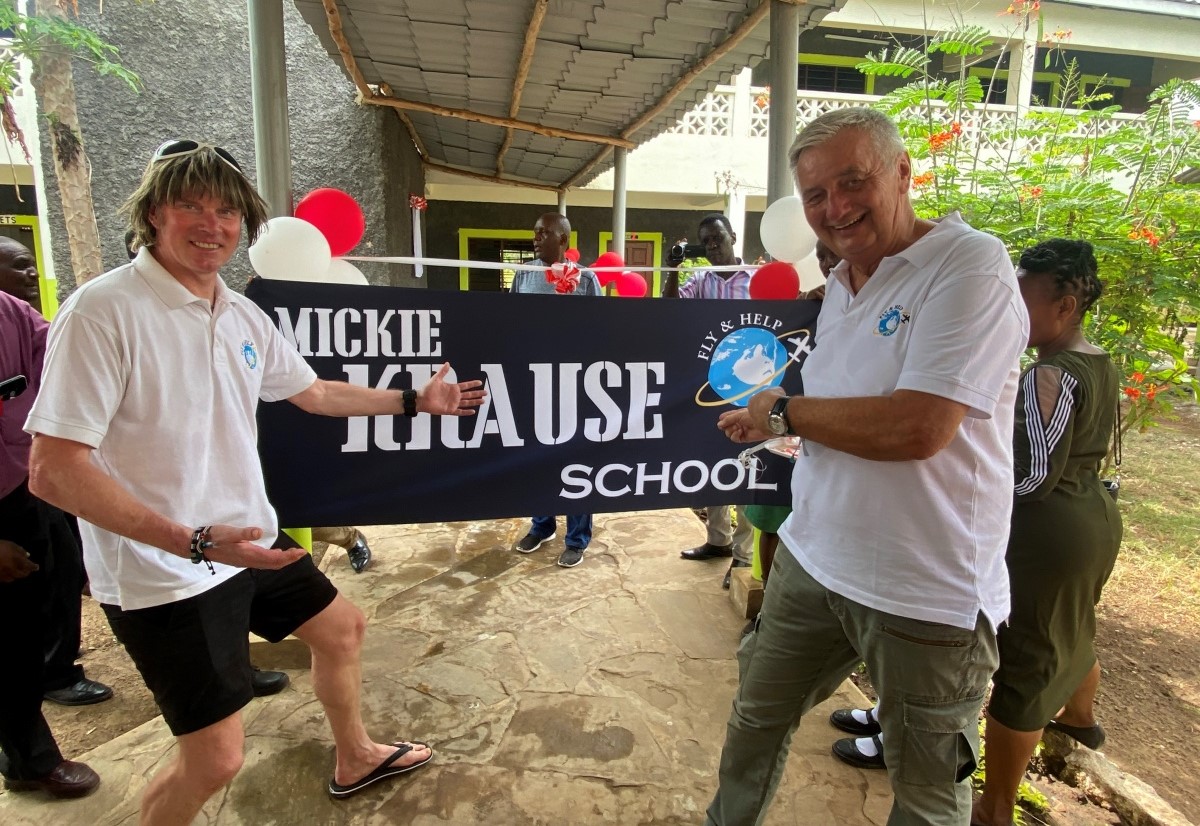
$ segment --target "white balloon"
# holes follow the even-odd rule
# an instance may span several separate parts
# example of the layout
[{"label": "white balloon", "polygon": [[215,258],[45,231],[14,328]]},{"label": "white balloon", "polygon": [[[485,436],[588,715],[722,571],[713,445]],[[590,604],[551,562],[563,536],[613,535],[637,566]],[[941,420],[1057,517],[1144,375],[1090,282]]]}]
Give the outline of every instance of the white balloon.
[{"label": "white balloon", "polygon": [[368,285],[368,281],[364,274],[352,263],[341,258],[333,258],[322,280],[327,283],[342,284]]},{"label": "white balloon", "polygon": [[761,221],[759,234],[764,248],[775,260],[791,263],[800,261],[815,249],[817,238],[808,223],[804,214],[803,203],[797,195],[783,197],[770,204],[764,213]]},{"label": "white balloon", "polygon": [[800,292],[807,292],[825,284],[826,280],[821,271],[815,252],[794,263],[800,277]]},{"label": "white balloon", "polygon": [[270,218],[255,244],[249,248],[250,261],[256,273],[265,278],[299,281],[322,281],[329,268],[331,257],[329,243],[317,227],[301,219],[287,216]]}]

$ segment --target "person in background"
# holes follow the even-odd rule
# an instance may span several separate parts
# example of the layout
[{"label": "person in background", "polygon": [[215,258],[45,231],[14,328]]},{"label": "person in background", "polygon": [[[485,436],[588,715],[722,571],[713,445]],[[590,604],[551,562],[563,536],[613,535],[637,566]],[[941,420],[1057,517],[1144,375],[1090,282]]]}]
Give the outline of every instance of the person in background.
[{"label": "person in background", "polygon": [[[34,307],[22,300],[0,291],[0,381],[25,377],[23,391],[11,384],[0,402],[0,625],[6,630],[1,647],[5,671],[0,681],[0,771],[10,792],[42,791],[56,798],[74,798],[89,794],[101,783],[98,775],[85,764],[65,759],[42,713],[47,647],[64,635],[64,618],[53,615],[55,610],[71,611],[70,599],[63,606],[55,593],[73,589],[73,619],[67,618],[78,641],[79,615],[79,550],[63,512],[31,494],[27,483],[30,440],[21,428],[40,387],[48,324]],[[0,257],[12,246],[1,245]]]},{"label": "person in background", "polygon": [[[537,258],[529,263],[549,267],[553,264],[565,262],[571,231],[570,224],[566,217],[557,213],[545,213],[537,219],[534,226],[534,247]],[[587,269],[580,270],[578,283],[571,292],[559,293],[546,277],[543,270],[519,270],[512,281],[511,294],[552,294],[597,296],[601,294],[599,282],[594,273]],[[591,514],[567,514],[566,520],[565,546],[556,563],[561,567],[570,568],[579,565],[592,538],[593,519]],[[553,515],[533,516],[528,532],[516,544],[516,551],[525,554],[531,553],[555,537],[557,516]]]},{"label": "person in background", "polygon": [[1011,825],[1018,787],[1044,728],[1055,729],[1096,750],[1105,743],[1105,732],[1095,719],[1093,704],[1101,673],[1093,644],[1096,627],[1095,607],[1115,564],[1122,535],[1122,520],[1115,501],[1100,480],[1100,470],[1118,425],[1120,375],[1109,354],[1086,339],[1081,322],[1103,292],[1092,245],[1082,240],[1050,239],[1028,249],[1019,257],[1018,281],[1030,318],[1029,345],[1036,349],[1037,360],[1022,373],[1017,401],[1014,437],[1015,480],[1012,528],[1005,559],[1012,589],[1012,613],[998,634],[1000,665],[994,677],[986,724],[987,769],[983,794],[974,807],[972,823],[981,826]]},{"label": "person in background", "polygon": [[[733,569],[751,565],[753,526],[745,514],[744,505],[710,505],[705,508],[706,540],[704,544],[681,552],[681,558],[697,561],[719,558],[733,558],[722,580],[722,588],[729,588]],[[749,299],[750,270],[706,270],[695,273],[680,287],[678,267],[683,258],[667,257],[672,269],[666,274],[661,295],[666,298]],[[710,264],[721,267],[743,264],[734,251],[736,235],[728,218],[719,212],[704,216],[700,223],[698,237]]]},{"label": "person in background", "polygon": [[[67,532],[55,531],[56,542],[63,547],[56,549],[52,576],[48,575],[49,587],[43,607],[45,666],[42,678],[44,699],[64,706],[81,706],[103,702],[114,696],[111,687],[87,677],[82,666],[77,663],[81,646],[82,594],[86,582],[79,536],[74,517],[63,514]],[[35,258],[26,246],[11,238],[0,236],[0,291],[28,303],[36,310],[40,305],[40,291]],[[30,438],[19,429],[24,420],[15,423],[7,435],[8,439],[19,441],[22,454],[27,461]],[[26,413],[37,391],[32,385],[23,400]],[[44,344],[45,330],[40,324],[38,334]]]}]

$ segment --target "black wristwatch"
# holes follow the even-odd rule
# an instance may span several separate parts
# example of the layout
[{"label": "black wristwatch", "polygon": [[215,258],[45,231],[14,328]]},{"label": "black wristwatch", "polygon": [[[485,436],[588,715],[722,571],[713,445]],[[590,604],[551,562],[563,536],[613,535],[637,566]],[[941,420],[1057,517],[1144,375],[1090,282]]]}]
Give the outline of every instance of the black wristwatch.
[{"label": "black wristwatch", "polygon": [[775,402],[770,411],[767,418],[767,423],[769,431],[776,436],[792,435],[790,424],[787,417],[787,407],[790,400],[790,396],[782,396]]},{"label": "black wristwatch", "polygon": [[402,392],[403,415],[409,417],[415,417],[417,414],[417,391],[413,389],[407,389]]}]

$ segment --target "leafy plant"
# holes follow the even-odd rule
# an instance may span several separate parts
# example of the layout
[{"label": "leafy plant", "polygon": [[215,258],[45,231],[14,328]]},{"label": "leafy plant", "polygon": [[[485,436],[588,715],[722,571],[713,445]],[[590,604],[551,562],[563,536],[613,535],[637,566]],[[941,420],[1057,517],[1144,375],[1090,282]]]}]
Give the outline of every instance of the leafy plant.
[{"label": "leafy plant", "polygon": [[8,32],[8,40],[0,49],[0,110],[3,120],[3,127],[10,138],[19,142],[29,158],[22,131],[12,111],[11,97],[20,80],[20,63],[22,59],[34,60],[46,53],[62,53],[89,63],[98,74],[120,78],[136,91],[140,89],[141,82],[137,75],[119,63],[119,49],[105,41],[89,29],[63,17],[27,15],[17,10],[16,4],[0,4],[0,30]]},{"label": "leafy plant", "polygon": [[[862,73],[912,78],[875,105],[895,118],[913,159],[914,206],[922,217],[936,217],[958,210],[966,221],[1003,239],[1015,259],[1026,247],[1050,237],[1082,238],[1094,245],[1106,290],[1085,323],[1089,337],[1112,354],[1126,376],[1140,375],[1153,382],[1153,392],[1135,381],[1128,385],[1124,428],[1145,428],[1170,411],[1172,401],[1195,395],[1195,378],[1187,371],[1186,326],[1200,316],[1200,187],[1178,182],[1180,173],[1200,166],[1200,121],[1189,121],[1184,113],[1200,100],[1200,83],[1172,79],[1151,94],[1148,111],[1135,118],[1119,118],[1102,83],[1087,87],[1075,61],[1064,62],[1053,106],[1031,110],[986,103],[982,81],[968,72],[992,46],[992,38],[978,26],[965,26],[930,37],[924,53],[898,49],[871,56],[857,67]],[[934,52],[957,56],[956,77],[939,76],[932,71]],[[1041,13],[1037,3],[1013,3],[1009,12],[1021,16]]]}]

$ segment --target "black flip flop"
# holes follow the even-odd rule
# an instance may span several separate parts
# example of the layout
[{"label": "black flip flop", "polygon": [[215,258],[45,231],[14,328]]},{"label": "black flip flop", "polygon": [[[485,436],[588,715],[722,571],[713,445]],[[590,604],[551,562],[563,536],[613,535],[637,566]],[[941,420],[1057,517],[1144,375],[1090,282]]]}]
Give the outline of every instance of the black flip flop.
[{"label": "black flip flop", "polygon": [[433,757],[432,750],[426,759],[414,764],[402,766],[394,766],[394,762],[404,755],[413,750],[415,746],[427,746],[427,744],[416,741],[401,743],[393,743],[397,750],[386,759],[373,771],[356,782],[345,785],[338,784],[334,778],[330,780],[328,786],[328,793],[336,799],[343,799],[349,797],[370,785],[378,781],[416,769],[428,763]]}]

